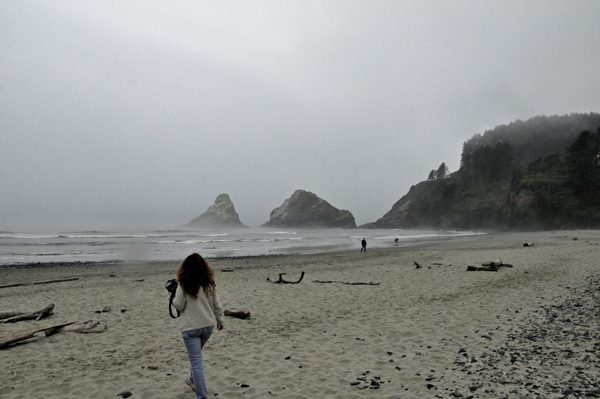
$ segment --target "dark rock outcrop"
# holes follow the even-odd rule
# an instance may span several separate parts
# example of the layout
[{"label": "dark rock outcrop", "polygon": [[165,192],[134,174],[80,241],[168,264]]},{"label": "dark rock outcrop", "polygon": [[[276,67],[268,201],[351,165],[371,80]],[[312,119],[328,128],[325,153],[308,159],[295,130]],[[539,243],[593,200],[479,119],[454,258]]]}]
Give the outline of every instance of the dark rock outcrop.
[{"label": "dark rock outcrop", "polygon": [[302,190],[297,190],[290,198],[286,199],[282,205],[271,212],[270,217],[270,221],[264,224],[263,227],[283,227],[306,228],[356,228],[355,218],[350,211],[337,209],[313,193]]},{"label": "dark rock outcrop", "polygon": [[216,199],[214,204],[205,212],[187,224],[186,227],[247,227],[242,224],[231,200],[228,194],[220,194]]},{"label": "dark rock outcrop", "polygon": [[[444,198],[453,197],[454,192],[456,187],[454,178],[447,179],[421,182],[411,187],[408,193],[395,203],[390,211],[375,222],[361,225],[360,228],[386,229],[387,228],[415,228],[419,227],[432,228],[447,228],[460,223],[459,216],[455,215],[451,216],[448,210],[441,207],[440,204]],[[441,211],[445,212],[442,217]]]}]

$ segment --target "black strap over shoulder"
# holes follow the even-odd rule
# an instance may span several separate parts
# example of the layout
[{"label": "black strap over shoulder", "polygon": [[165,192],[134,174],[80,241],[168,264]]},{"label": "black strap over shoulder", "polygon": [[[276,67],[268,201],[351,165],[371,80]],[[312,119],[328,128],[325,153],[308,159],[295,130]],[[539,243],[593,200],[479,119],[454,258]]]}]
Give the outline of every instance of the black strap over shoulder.
[{"label": "black strap over shoulder", "polygon": [[180,313],[179,310],[175,309],[177,315],[175,316],[172,311],[173,307],[173,306],[172,302],[174,298],[174,294],[172,294],[169,299],[169,313],[171,318],[176,318],[180,317]]}]

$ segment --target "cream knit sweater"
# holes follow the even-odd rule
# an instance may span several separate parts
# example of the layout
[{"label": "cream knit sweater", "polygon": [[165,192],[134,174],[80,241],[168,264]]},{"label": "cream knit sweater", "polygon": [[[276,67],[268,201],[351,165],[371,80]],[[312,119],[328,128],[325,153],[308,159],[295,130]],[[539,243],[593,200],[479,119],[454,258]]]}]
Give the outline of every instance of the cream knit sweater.
[{"label": "cream knit sweater", "polygon": [[193,298],[186,293],[180,285],[178,285],[173,303],[174,307],[181,312],[179,321],[180,331],[183,332],[213,326],[215,326],[215,320],[218,326],[223,324],[223,314],[220,302],[217,294],[216,289],[211,289],[207,295],[201,286],[198,292],[197,298]]}]

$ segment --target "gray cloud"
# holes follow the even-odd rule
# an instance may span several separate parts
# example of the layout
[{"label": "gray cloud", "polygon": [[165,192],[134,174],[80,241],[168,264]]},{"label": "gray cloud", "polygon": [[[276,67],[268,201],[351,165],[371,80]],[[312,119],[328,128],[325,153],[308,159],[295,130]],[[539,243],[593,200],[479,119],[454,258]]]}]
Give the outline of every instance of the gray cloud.
[{"label": "gray cloud", "polygon": [[179,227],[205,210],[221,192],[229,193],[244,224],[258,225],[268,220],[269,212],[300,187],[314,192],[334,205],[352,211],[359,224],[378,219],[403,194],[443,161],[454,171],[458,168],[462,143],[472,135],[501,124],[542,114],[600,111],[600,40],[597,27],[600,2],[559,0],[519,2],[434,1],[194,2],[135,1],[125,2],[0,2],[0,188],[0,230]]}]

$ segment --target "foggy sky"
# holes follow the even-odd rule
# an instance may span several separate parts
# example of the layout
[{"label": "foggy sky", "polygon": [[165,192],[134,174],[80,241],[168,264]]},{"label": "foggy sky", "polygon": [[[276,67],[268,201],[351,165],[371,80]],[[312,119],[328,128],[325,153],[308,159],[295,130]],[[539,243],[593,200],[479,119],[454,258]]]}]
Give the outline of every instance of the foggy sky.
[{"label": "foggy sky", "polygon": [[125,1],[5,1],[0,6],[0,231],[178,228],[206,210],[221,192],[229,194],[243,223],[254,226],[269,221],[269,213],[297,189],[312,191],[338,208],[351,210],[358,224],[374,221],[389,210],[398,199],[444,161],[453,173],[459,166],[462,143],[474,134],[521,118],[577,112],[600,112],[600,2],[591,0],[487,1]]}]

